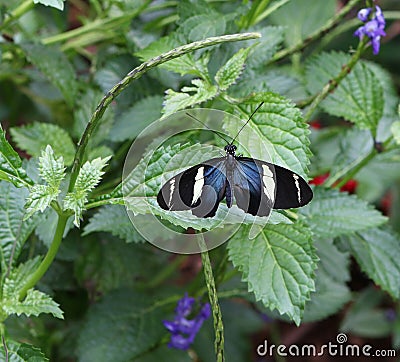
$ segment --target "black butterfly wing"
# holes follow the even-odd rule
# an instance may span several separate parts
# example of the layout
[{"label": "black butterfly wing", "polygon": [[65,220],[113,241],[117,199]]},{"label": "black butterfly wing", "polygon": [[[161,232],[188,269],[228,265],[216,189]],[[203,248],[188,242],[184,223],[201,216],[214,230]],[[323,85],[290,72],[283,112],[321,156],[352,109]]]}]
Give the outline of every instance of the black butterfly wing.
[{"label": "black butterfly wing", "polygon": [[226,183],[226,158],[215,158],[190,168],[173,177],[164,184],[157,196],[157,201],[160,207],[166,210],[176,211],[191,210],[194,215],[200,217],[210,217],[214,216],[220,202],[225,197]]},{"label": "black butterfly wing", "polygon": [[235,160],[235,165],[233,169],[232,185],[233,193],[237,206],[244,211],[255,216],[268,216],[273,208],[274,194],[274,184],[271,184],[274,177],[266,179],[265,173],[272,175],[272,173],[264,171],[261,165],[255,162],[253,159],[241,157],[237,157]]},{"label": "black butterfly wing", "polygon": [[[249,211],[243,210],[254,215],[263,216],[267,215],[264,209],[269,207],[269,203],[272,203],[274,209],[285,209],[301,207],[309,203],[313,196],[312,190],[306,181],[302,177],[290,170],[264,161],[245,157],[238,157],[237,161],[240,167],[246,175],[251,175],[257,182],[258,189],[250,190],[250,198]],[[256,214],[254,213],[258,200],[261,200],[259,208]],[[256,175],[258,172],[258,178]]]}]

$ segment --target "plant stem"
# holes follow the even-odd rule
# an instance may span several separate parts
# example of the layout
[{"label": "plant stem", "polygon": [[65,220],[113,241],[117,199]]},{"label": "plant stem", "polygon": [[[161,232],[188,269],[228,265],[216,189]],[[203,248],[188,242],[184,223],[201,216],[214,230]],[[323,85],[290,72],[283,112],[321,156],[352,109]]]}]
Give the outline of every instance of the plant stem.
[{"label": "plant stem", "polygon": [[7,27],[9,25],[15,20],[16,20],[32,9],[34,6],[34,4],[32,0],[27,0],[24,2],[15,9],[7,16],[2,24],[0,24],[0,31]]},{"label": "plant stem", "polygon": [[337,77],[330,79],[328,83],[324,87],[320,93],[316,95],[310,106],[307,111],[304,117],[304,121],[308,122],[312,116],[314,112],[319,105],[328,95],[330,93],[335,90],[342,80],[349,74],[352,69],[356,64],[366,47],[366,44],[368,40],[364,38],[359,44],[357,49],[351,58],[348,64],[343,65],[341,70]]},{"label": "plant stem", "polygon": [[106,95],[102,99],[97,107],[88,123],[84,132],[79,142],[75,156],[72,169],[68,192],[72,192],[78,175],[89,138],[98,124],[108,106],[132,81],[137,79],[151,69],[163,63],[199,49],[227,42],[240,41],[258,38],[262,36],[258,33],[243,33],[241,34],[235,34],[213,37],[187,44],[176,48],[161,55],[151,59],[145,62],[127,74],[124,78],[108,91]]},{"label": "plant stem", "polygon": [[221,362],[225,361],[224,354],[224,332],[221,309],[219,305],[216,287],[211,264],[209,256],[204,239],[202,234],[198,234],[199,238],[199,245],[201,250],[205,250],[201,254],[205,279],[208,291],[209,298],[212,309],[213,315],[214,326],[215,336],[215,348],[216,358],[217,362]]},{"label": "plant stem", "polygon": [[282,50],[276,53],[269,63],[273,63],[293,54],[301,51],[305,49],[309,44],[328,33],[329,31],[333,29],[338,25],[342,18],[346,16],[354,6],[358,4],[362,0],[351,0],[333,17],[329,20],[326,24],[303,40],[299,42],[293,46]]},{"label": "plant stem", "polygon": [[62,240],[66,224],[69,216],[63,215],[59,215],[58,220],[57,227],[55,233],[54,238],[47,253],[45,257],[37,269],[30,277],[22,288],[19,292],[19,300],[23,300],[26,294],[29,289],[33,288],[46,272],[52,263],[56,255]]}]

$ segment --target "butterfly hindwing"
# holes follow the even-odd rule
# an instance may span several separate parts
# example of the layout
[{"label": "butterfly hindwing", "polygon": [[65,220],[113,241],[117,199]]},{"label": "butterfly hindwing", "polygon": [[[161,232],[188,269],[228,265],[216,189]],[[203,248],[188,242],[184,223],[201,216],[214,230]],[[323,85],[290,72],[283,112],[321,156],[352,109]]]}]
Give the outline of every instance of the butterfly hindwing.
[{"label": "butterfly hindwing", "polygon": [[224,198],[226,185],[225,166],[225,158],[215,158],[190,168],[173,177],[164,184],[157,196],[157,201],[162,209],[174,211],[191,210],[194,215],[200,217],[214,217],[220,201]]},{"label": "butterfly hindwing", "polygon": [[306,181],[302,177],[290,170],[280,166],[256,159],[240,158],[238,160],[252,160],[258,167],[261,173],[266,189],[269,189],[269,193],[274,197],[273,209],[284,209],[297,208],[305,205],[309,203],[313,196],[312,190]]}]

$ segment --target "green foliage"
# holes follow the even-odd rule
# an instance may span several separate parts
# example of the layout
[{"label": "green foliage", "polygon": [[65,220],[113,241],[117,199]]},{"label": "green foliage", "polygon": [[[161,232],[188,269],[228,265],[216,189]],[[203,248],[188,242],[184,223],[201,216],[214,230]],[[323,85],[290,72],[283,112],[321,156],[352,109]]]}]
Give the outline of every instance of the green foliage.
[{"label": "green foliage", "polygon": [[11,357],[10,361],[15,362],[48,362],[49,360],[40,350],[40,349],[31,345],[24,343],[20,343],[10,340],[6,341],[7,350],[5,350],[3,344],[0,347],[0,358],[6,361],[10,357]]},{"label": "green foliage", "polygon": [[20,166],[22,166],[22,162],[19,156],[6,139],[5,134],[0,124],[0,180],[4,180],[12,183],[18,187],[30,185],[33,183],[26,174],[25,170]]},{"label": "green foliage", "polygon": [[74,105],[78,87],[74,70],[64,53],[55,48],[42,45],[38,43],[35,44],[31,43],[25,43],[20,45],[30,62],[31,62],[60,90],[65,100],[70,107]]},{"label": "green foliage", "polygon": [[[370,129],[374,135],[376,132],[377,126],[383,114],[384,105],[383,90],[379,80],[367,63],[359,62],[343,81],[339,84],[335,91],[324,100],[321,104],[322,108],[328,113],[345,119],[355,123],[360,129]],[[344,64],[348,63],[350,58],[347,54],[333,52],[331,53],[323,53],[310,60],[307,66],[307,87],[310,93],[314,94],[320,90],[328,81],[338,75]]]},{"label": "green foliage", "polygon": [[42,212],[48,207],[49,207],[52,201],[56,201],[60,191],[60,185],[65,176],[64,170],[65,171],[63,159],[61,155],[57,160],[50,145],[49,144],[43,152],[42,150],[42,155],[39,159],[39,171],[40,177],[48,184],[44,185],[36,184],[30,188],[30,193],[26,205],[26,215],[24,219],[25,220],[29,218],[38,211]]},{"label": "green foliage", "polygon": [[0,182],[0,236],[1,268],[3,272],[11,265],[13,264],[20,254],[24,244],[30,235],[39,223],[41,218],[38,214],[28,220],[24,220],[25,212],[24,205],[29,192],[25,189],[19,189],[11,184],[4,182]]},{"label": "green foliage", "polygon": [[367,231],[362,231],[346,236],[342,238],[343,242],[348,247],[362,269],[374,282],[396,299],[400,297],[400,268],[398,262],[400,256],[399,235],[388,228],[374,228]]},{"label": "green foliage", "polygon": [[41,156],[41,151],[48,145],[50,145],[57,156],[63,156],[64,161],[67,166],[71,165],[75,154],[75,147],[67,131],[56,125],[45,123],[36,122],[22,127],[11,128],[11,134],[15,143],[17,144],[19,148],[25,151],[32,156],[37,157]]},{"label": "green foliage", "polygon": [[99,183],[104,172],[103,169],[111,157],[106,157],[105,159],[97,158],[92,161],[85,162],[79,172],[75,185],[74,190],[66,195],[64,201],[64,210],[71,210],[75,213],[74,224],[78,227],[80,226],[80,222],[85,205],[88,200],[88,195],[95,187]]},{"label": "green foliage", "polygon": [[316,187],[314,190],[314,197],[313,202],[301,209],[300,214],[304,217],[304,221],[309,225],[314,234],[323,238],[336,237],[341,235],[363,230],[381,225],[387,221],[387,218],[369,204],[353,195],[348,195],[342,192]]},{"label": "green foliage", "polygon": [[37,290],[29,289],[25,298],[21,302],[19,299],[19,293],[24,282],[37,268],[39,264],[39,258],[31,259],[30,260],[14,269],[10,273],[5,279],[3,284],[1,305],[2,315],[6,315],[15,314],[19,315],[24,314],[28,317],[32,315],[37,316],[42,313],[50,313],[55,317],[63,319],[63,313],[56,302],[53,301],[51,297]]},{"label": "green foliage", "polygon": [[400,144],[400,121],[397,121],[393,123],[391,127],[391,131],[395,140],[398,143],[396,144]]},{"label": "green foliage", "polygon": [[[167,333],[160,321],[165,318],[168,305],[165,301],[159,302],[155,297],[150,297],[131,289],[120,289],[112,292],[91,308],[86,321],[79,336],[78,347],[78,352],[79,358],[82,362],[95,360],[99,362],[112,360],[116,362],[124,362],[138,357],[150,349],[155,347],[158,342]],[[107,334],[99,334],[99,330],[107,330]],[[176,302],[172,299],[169,304]],[[114,343],[109,343],[111,339]],[[132,344],[130,341],[136,341]]]},{"label": "green foliage", "polygon": [[272,310],[276,309],[282,314],[287,314],[296,324],[300,324],[306,302],[310,297],[310,293],[315,290],[314,279],[314,272],[316,268],[318,259],[311,241],[311,233],[307,227],[299,222],[289,226],[281,224],[277,225],[267,225],[256,238],[248,241],[249,228],[242,226],[238,232],[233,236],[228,245],[229,255],[234,265],[242,272],[243,280],[247,282],[249,291],[254,293],[257,300],[261,300],[263,304]]}]

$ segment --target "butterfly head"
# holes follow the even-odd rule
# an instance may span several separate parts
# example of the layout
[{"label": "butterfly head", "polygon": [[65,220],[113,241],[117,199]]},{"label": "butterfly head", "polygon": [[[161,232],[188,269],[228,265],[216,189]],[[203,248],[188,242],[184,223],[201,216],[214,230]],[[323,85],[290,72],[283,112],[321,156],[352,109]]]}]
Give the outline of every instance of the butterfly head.
[{"label": "butterfly head", "polygon": [[229,144],[224,147],[225,152],[229,153],[227,154],[235,155],[236,149],[237,151],[237,147],[236,146],[232,144]]}]

